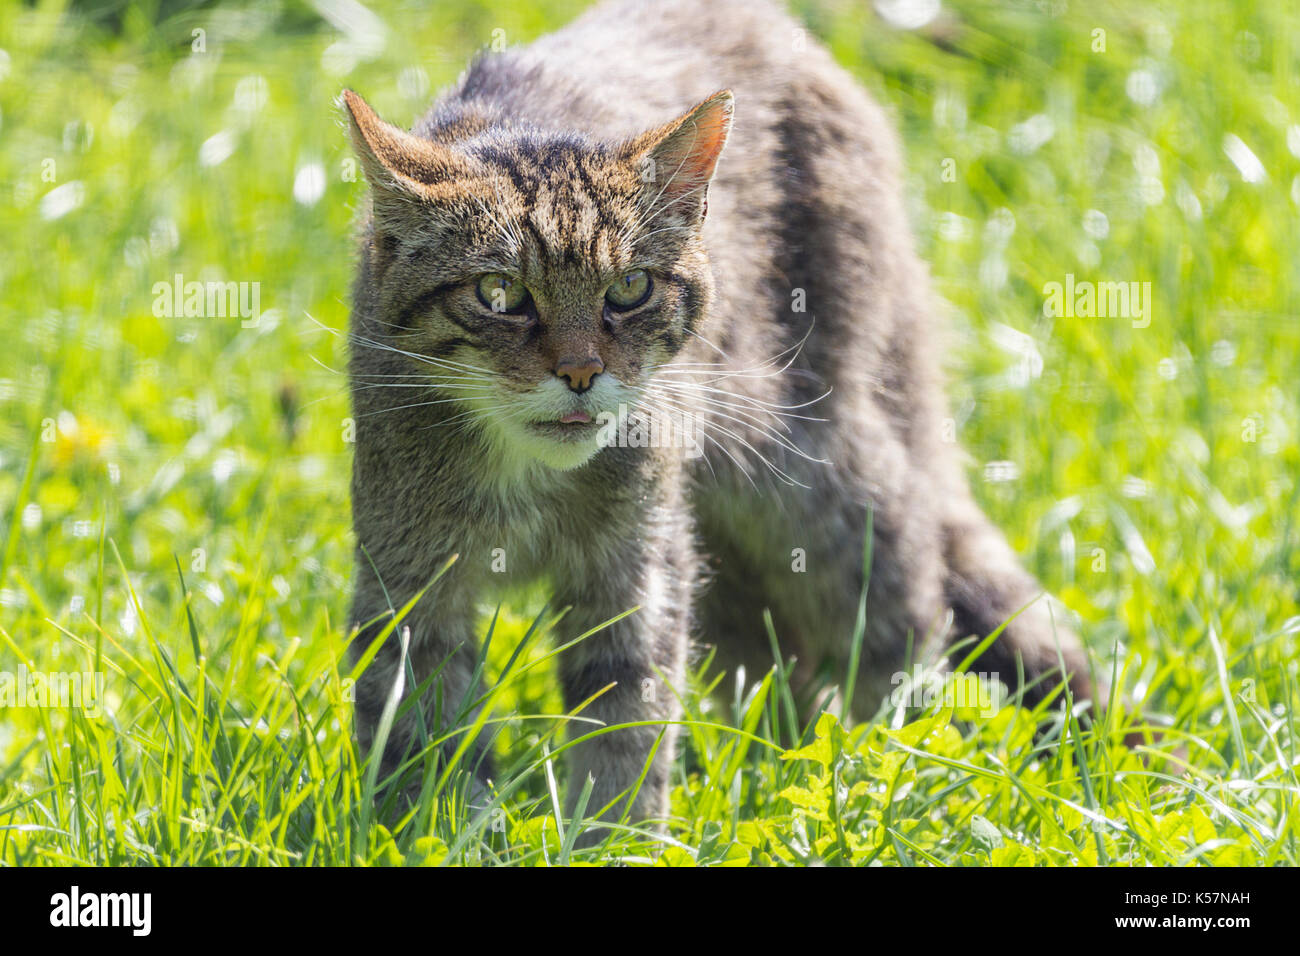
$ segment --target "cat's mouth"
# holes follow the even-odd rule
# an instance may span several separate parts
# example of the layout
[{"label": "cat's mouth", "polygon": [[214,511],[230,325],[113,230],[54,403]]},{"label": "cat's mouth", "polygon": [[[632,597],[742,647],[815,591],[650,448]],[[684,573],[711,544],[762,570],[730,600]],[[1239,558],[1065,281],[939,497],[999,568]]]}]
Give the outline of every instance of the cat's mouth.
[{"label": "cat's mouth", "polygon": [[590,438],[599,426],[589,413],[579,410],[569,412],[555,419],[538,420],[530,423],[529,428],[539,434],[561,441],[583,441]]}]

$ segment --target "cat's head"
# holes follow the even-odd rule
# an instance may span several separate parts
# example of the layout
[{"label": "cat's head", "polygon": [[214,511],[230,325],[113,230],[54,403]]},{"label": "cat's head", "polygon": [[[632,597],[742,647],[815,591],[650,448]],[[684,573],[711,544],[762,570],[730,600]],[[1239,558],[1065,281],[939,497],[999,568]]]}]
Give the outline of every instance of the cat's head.
[{"label": "cat's head", "polygon": [[681,350],[708,307],[713,285],[700,231],[707,211],[706,192],[730,129],[733,100],[729,91],[719,92],[671,122],[628,140],[600,143],[578,134],[545,134],[527,128],[468,120],[423,139],[382,121],[358,95],[346,90],[343,97],[356,150],[372,188],[367,337],[353,348],[401,349],[399,360],[468,425],[477,428],[511,453],[562,469],[580,466],[600,449],[600,422],[639,405],[645,384]]}]

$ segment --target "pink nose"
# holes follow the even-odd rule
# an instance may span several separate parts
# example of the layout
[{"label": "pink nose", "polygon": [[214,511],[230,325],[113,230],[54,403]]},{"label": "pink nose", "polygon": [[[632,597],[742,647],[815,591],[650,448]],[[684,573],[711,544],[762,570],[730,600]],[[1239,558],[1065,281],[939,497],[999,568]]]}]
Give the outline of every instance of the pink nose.
[{"label": "pink nose", "polygon": [[571,390],[581,393],[590,388],[592,379],[604,369],[603,363],[597,356],[581,360],[562,359],[555,368],[555,373],[558,377],[566,379]]}]

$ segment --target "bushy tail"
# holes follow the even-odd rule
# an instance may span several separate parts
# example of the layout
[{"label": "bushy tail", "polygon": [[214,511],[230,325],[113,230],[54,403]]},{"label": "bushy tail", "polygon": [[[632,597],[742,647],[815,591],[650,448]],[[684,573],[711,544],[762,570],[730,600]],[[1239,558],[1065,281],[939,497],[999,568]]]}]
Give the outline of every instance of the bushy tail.
[{"label": "bushy tail", "polygon": [[[945,522],[946,598],[954,613],[953,642],[975,635],[977,643],[1007,622],[1005,629],[969,668],[994,674],[1015,692],[1019,670],[1023,670],[1025,703],[1031,706],[1060,686],[1062,661],[1076,701],[1095,697],[1086,654],[1077,636],[1051,608],[1040,584],[1025,571],[1004,537],[970,499],[961,500]],[[975,646],[969,642],[951,655],[954,664],[963,659]]]}]

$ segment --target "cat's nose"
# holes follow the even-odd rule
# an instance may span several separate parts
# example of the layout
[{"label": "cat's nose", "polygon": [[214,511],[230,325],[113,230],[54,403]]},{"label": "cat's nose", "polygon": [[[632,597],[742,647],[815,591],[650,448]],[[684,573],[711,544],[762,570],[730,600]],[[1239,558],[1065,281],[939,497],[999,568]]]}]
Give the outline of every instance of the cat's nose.
[{"label": "cat's nose", "polygon": [[580,360],[568,359],[563,359],[556,365],[555,374],[559,377],[566,380],[570,389],[579,393],[584,392],[591,387],[591,383],[595,376],[603,371],[604,365],[600,358],[595,356]]}]

